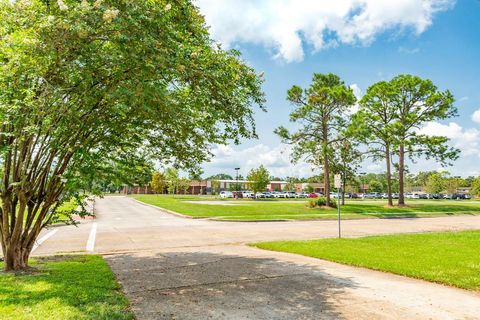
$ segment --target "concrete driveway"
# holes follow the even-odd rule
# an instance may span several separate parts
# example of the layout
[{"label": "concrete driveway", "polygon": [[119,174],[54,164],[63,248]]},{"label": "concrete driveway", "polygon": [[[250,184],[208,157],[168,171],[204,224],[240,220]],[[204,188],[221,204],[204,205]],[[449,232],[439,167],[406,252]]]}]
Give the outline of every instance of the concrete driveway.
[{"label": "concrete driveway", "polygon": [[[107,197],[96,202],[97,220],[83,223],[77,228],[69,226],[59,227],[43,232],[42,237],[48,236],[34,253],[40,255],[62,252],[88,251],[104,254],[127,294],[138,319],[438,319],[479,319],[480,310],[480,294],[407,278],[290,254],[271,252],[244,246],[247,242],[287,239],[307,239],[337,236],[336,221],[262,222],[222,222],[179,218],[126,197]],[[351,220],[343,222],[343,233],[347,236],[449,230],[480,229],[480,216],[454,216],[445,218],[436,218]]]}]

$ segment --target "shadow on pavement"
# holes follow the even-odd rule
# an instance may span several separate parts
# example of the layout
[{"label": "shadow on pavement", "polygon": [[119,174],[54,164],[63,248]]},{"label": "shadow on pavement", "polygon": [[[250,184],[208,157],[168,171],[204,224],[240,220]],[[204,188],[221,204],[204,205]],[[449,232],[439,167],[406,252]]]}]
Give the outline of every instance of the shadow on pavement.
[{"label": "shadow on pavement", "polygon": [[259,258],[203,252],[173,252],[152,255],[126,254],[107,256],[106,258],[131,302],[132,308],[139,319],[342,319],[343,317],[335,308],[335,298],[342,294],[346,288],[355,288],[356,284],[347,279],[334,279],[317,268],[277,260],[270,258]]}]

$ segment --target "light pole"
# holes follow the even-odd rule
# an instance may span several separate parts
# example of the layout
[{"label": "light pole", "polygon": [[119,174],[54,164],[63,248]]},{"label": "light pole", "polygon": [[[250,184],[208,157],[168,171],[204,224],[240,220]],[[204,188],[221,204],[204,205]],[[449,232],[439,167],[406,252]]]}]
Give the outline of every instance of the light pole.
[{"label": "light pole", "polygon": [[[238,190],[239,188],[239,183],[238,185],[239,176],[239,172],[240,168],[238,166],[236,169],[235,167],[236,173],[236,186],[235,188],[237,192],[240,190]],[[237,195],[238,198],[238,193]]]},{"label": "light pole", "polygon": [[[365,194],[365,184],[363,178],[361,181],[362,188],[361,186],[362,189],[362,193]],[[359,175],[363,177],[363,176],[367,174],[364,172],[360,172]]]}]

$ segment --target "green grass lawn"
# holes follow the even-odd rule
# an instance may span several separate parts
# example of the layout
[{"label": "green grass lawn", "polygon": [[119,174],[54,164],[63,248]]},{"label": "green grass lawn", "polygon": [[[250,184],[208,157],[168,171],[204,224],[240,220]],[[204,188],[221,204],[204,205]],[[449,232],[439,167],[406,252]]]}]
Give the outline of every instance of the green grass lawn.
[{"label": "green grass lawn", "polygon": [[16,320],[27,319],[134,319],[133,315],[129,310],[128,300],[123,296],[111,270],[102,257],[94,255],[72,255],[70,256],[58,256],[32,259],[31,265],[38,270],[30,273],[6,273],[0,272],[0,318]]},{"label": "green grass lawn", "polygon": [[[309,219],[336,219],[337,210],[321,208],[311,209],[306,206],[307,200],[290,201],[290,199],[260,200],[250,200],[246,199],[236,201],[226,200],[205,196],[193,196],[141,195],[131,196],[140,201],[193,217],[213,217],[223,220],[281,220],[298,219],[302,220]],[[480,202],[465,200],[461,201],[449,200],[407,200],[409,207],[401,208],[386,208],[386,200],[349,200],[341,209],[343,218],[349,219],[356,218],[384,218],[407,217],[442,216],[458,214],[480,214]],[[231,205],[222,205],[202,204],[203,200],[218,200]],[[191,203],[187,201],[199,201],[196,203]]]},{"label": "green grass lawn", "polygon": [[263,249],[293,253],[371,269],[384,271],[415,278],[441,283],[466,289],[480,291],[480,231],[466,231],[462,232],[451,232],[378,236],[348,239],[327,239],[307,241],[285,241],[257,243],[252,245]]}]

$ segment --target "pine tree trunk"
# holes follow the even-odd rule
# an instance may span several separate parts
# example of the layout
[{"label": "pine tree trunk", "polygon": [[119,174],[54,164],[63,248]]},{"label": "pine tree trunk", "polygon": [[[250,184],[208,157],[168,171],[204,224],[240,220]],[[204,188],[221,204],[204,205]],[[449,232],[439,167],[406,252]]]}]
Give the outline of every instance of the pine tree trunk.
[{"label": "pine tree trunk", "polygon": [[387,186],[388,206],[393,206],[392,191],[391,171],[390,151],[390,147],[387,143],[385,151],[386,165],[386,172]]},{"label": "pine tree trunk", "polygon": [[328,156],[327,152],[325,152],[324,157],[324,189],[326,202],[326,206],[330,206],[330,178],[329,165]]},{"label": "pine tree trunk", "polygon": [[399,206],[403,206],[405,205],[404,192],[404,145],[400,143],[399,150],[399,197],[398,204]]}]

